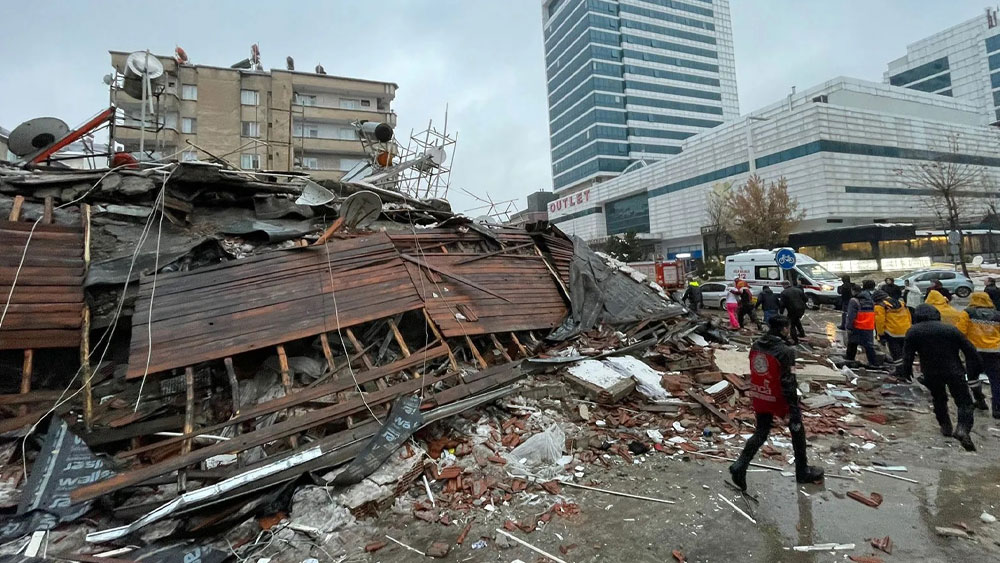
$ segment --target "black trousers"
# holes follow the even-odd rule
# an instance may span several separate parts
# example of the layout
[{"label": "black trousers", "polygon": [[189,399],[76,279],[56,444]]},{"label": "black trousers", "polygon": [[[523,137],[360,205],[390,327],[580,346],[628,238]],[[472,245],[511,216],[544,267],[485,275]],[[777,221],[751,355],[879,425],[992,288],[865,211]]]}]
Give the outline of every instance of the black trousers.
[{"label": "black trousers", "polygon": [[862,346],[865,352],[869,367],[878,365],[877,356],[874,346],[874,339],[872,330],[864,330],[850,329],[845,359],[852,361],[856,358],[858,346]]},{"label": "black trousers", "polygon": [[971,430],[974,420],[974,414],[973,397],[964,374],[923,373],[924,384],[931,393],[935,417],[943,430],[952,430],[952,423],[948,409],[948,393],[950,393],[957,409],[957,427],[967,433]]},{"label": "black trousers", "polygon": [[790,333],[793,341],[797,343],[799,338],[805,338],[806,334],[802,325],[801,320],[804,315],[804,311],[794,311],[788,310],[788,316],[790,324]]},{"label": "black trousers", "polygon": [[886,344],[889,350],[890,356],[894,362],[902,361],[901,360],[903,356],[904,338],[900,337],[895,337],[887,335],[883,335],[883,340]]},{"label": "black trousers", "polygon": [[761,329],[761,324],[752,305],[744,305],[740,304],[738,311],[738,317],[740,328],[745,328],[745,324],[744,320],[746,316],[749,316],[750,320],[755,324],[758,329]]},{"label": "black trousers", "polygon": [[[755,431],[746,444],[735,464],[737,469],[746,469],[758,451],[768,439],[774,420],[774,415],[767,413],[757,413]],[[796,472],[801,474],[807,467],[806,440],[805,430],[800,417],[792,416],[789,420],[789,428],[791,435],[795,462]]]},{"label": "black trousers", "polygon": [[992,400],[992,410],[995,415],[1000,413],[1000,353],[985,353],[981,352],[980,356],[982,360],[985,372],[990,381]]}]

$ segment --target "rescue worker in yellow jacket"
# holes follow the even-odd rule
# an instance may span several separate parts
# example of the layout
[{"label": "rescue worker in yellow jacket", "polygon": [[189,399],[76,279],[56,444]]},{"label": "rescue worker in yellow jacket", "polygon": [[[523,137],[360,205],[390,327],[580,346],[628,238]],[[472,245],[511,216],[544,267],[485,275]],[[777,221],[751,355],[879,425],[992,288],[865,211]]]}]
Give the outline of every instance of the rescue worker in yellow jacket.
[{"label": "rescue worker in yellow jacket", "polygon": [[930,304],[940,312],[942,322],[958,327],[959,316],[960,312],[950,305],[948,299],[936,290],[930,290],[924,303]]},{"label": "rescue worker in yellow jacket", "polygon": [[[957,327],[976,348],[982,360],[983,370],[989,379],[991,388],[993,419],[1000,419],[1000,311],[996,310],[988,293],[975,291],[971,296],[970,305],[960,313]],[[969,384],[975,399],[975,407],[982,410],[988,409],[978,376],[973,381],[971,373]]]},{"label": "rescue worker in yellow jacket", "polygon": [[876,335],[887,345],[891,357],[894,362],[901,362],[903,355],[903,346],[906,333],[911,326],[911,318],[910,311],[900,299],[890,296],[886,291],[876,290],[873,295],[875,316],[875,327]]}]

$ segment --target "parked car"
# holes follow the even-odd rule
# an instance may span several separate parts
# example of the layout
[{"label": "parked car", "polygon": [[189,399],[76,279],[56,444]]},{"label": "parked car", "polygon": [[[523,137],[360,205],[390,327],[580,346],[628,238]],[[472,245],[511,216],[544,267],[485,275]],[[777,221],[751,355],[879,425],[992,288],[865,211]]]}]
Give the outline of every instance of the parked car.
[{"label": "parked car", "polygon": [[727,294],[727,290],[728,284],[721,282],[703,282],[701,284],[704,307],[725,309],[725,305]]},{"label": "parked car", "polygon": [[895,280],[896,285],[903,286],[905,281],[909,279],[922,293],[926,293],[934,280],[940,280],[942,286],[960,298],[967,298],[974,290],[974,284],[972,280],[957,272],[948,270],[928,270],[918,270]]}]

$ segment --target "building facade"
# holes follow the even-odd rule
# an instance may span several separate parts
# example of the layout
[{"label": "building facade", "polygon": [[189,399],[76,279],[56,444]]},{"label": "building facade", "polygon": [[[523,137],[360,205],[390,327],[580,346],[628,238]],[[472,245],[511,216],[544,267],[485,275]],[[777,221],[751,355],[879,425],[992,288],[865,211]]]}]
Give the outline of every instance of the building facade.
[{"label": "building facade", "polygon": [[[352,122],[360,120],[387,122],[395,127],[396,117],[391,108],[397,87],[395,83],[374,81],[295,71],[239,69],[178,63],[173,57],[157,56],[165,70],[165,78],[156,93],[156,117],[147,117],[145,140],[146,155],[139,156],[141,113],[141,102],[120,89],[112,89],[113,102],[119,108],[113,139],[139,158],[146,159],[175,154],[181,160],[208,159],[208,155],[186,141],[245,170],[308,171],[313,177],[337,179],[366,157]],[[111,51],[112,65],[119,74],[123,73],[127,52]]]},{"label": "building facade", "polygon": [[542,12],[554,191],[561,194],[579,191],[617,175],[636,162],[658,160],[679,152],[685,138],[739,116],[732,34],[728,0],[542,0]]},{"label": "building facade", "polygon": [[[550,222],[591,242],[601,242],[609,236],[635,230],[666,259],[690,252],[695,259],[703,255],[702,228],[707,225],[706,198],[711,189],[729,189],[745,181],[752,172],[769,182],[786,177],[790,194],[807,214],[796,232],[817,232],[880,223],[933,224],[934,212],[927,206],[926,189],[907,184],[906,169],[933,160],[949,160],[981,168],[995,186],[1000,186],[1000,130],[982,125],[980,107],[973,102],[855,79],[838,78],[686,140],[680,154],[549,202]],[[987,195],[988,185],[983,190],[969,189],[969,198]]]},{"label": "building facade", "polygon": [[889,63],[883,79],[888,84],[970,101],[981,108],[983,124],[1000,123],[1000,28],[997,11],[990,9],[984,14],[909,45],[906,55]]}]

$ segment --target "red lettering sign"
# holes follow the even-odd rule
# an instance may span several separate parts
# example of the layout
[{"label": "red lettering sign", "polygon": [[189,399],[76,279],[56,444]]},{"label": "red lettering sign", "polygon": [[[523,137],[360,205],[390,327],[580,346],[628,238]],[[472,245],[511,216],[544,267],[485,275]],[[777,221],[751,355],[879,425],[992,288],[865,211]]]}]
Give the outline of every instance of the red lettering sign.
[{"label": "red lettering sign", "polygon": [[549,213],[554,213],[569,207],[574,207],[585,203],[589,203],[590,189],[587,189],[553,201],[548,204]]}]

